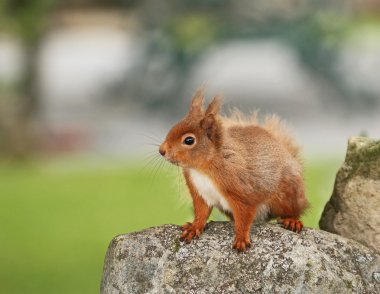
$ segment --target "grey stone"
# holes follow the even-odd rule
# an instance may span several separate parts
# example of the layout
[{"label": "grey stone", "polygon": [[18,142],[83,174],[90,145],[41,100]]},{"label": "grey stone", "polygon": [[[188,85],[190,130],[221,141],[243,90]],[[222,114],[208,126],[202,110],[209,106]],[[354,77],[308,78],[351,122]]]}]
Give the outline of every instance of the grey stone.
[{"label": "grey stone", "polygon": [[319,224],[321,229],[353,239],[367,246],[379,251],[380,249],[380,141],[375,140],[363,137],[352,137],[349,141],[345,162],[338,172],[336,178],[334,189],[330,200],[326,205]]},{"label": "grey stone", "polygon": [[207,225],[204,233],[190,244],[180,243],[179,238],[181,231],[177,225],[165,225],[115,237],[110,244],[106,255],[101,289],[101,293],[380,293],[380,255],[374,251],[355,241],[331,233],[306,228],[299,234],[286,230],[275,224],[254,225],[251,230],[252,248],[243,253],[239,253],[231,248],[234,234],[233,223],[223,222],[212,222]]}]

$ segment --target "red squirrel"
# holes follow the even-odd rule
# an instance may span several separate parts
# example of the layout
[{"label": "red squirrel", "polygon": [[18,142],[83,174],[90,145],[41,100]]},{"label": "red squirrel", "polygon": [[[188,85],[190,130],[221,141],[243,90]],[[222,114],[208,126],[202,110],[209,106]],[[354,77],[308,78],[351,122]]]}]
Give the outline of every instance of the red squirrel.
[{"label": "red squirrel", "polygon": [[214,206],[234,221],[235,237],[233,248],[239,251],[245,251],[247,247],[251,247],[250,234],[250,228],[253,221],[263,221],[276,217],[283,227],[299,233],[303,227],[300,216],[308,204],[304,191],[303,170],[298,147],[293,139],[275,116],[267,117],[262,125],[258,123],[255,115],[251,118],[247,118],[237,111],[230,117],[220,116],[221,100],[220,96],[214,97],[208,107],[204,110],[204,89],[197,90],[192,100],[188,114],[170,130],[165,139],[159,148],[159,153],[167,160],[176,165],[182,167],[184,176],[193,201],[194,219],[192,223],[187,223],[182,226],[183,233],[180,238],[188,243],[195,237],[199,237]]}]

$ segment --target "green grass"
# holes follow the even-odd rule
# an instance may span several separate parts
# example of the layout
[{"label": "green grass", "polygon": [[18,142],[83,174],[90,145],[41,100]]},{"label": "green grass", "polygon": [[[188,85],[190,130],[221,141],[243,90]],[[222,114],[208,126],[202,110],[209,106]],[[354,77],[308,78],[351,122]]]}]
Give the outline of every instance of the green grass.
[{"label": "green grass", "polygon": [[[178,199],[179,190],[184,191],[185,187],[179,187],[175,176],[177,172],[164,169],[153,180],[148,171],[139,172],[135,165],[115,161],[106,165],[92,163],[87,161],[71,159],[70,160],[14,165],[0,165],[0,293],[98,293],[104,256],[111,239],[116,235],[166,223],[180,224],[191,219],[191,206]],[[312,203],[311,209],[304,219],[308,226],[316,227],[324,204],[330,196],[337,165],[336,161],[326,161],[306,165],[307,192]],[[220,215],[214,213],[214,218],[220,219]]]},{"label": "green grass", "polygon": [[319,220],[325,205],[331,196],[337,171],[343,162],[343,160],[336,157],[325,157],[327,158],[314,159],[306,161],[305,168],[306,195],[310,202],[310,206],[302,218],[306,226],[314,228],[319,228]]}]

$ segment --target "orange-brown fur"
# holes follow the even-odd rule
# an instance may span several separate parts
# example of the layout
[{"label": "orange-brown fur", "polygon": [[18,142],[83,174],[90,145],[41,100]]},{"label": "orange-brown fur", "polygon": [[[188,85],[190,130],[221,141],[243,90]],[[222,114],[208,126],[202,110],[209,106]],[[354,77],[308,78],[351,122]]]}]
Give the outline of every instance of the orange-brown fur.
[{"label": "orange-brown fur", "polygon": [[[221,102],[220,97],[215,97],[205,111],[203,107],[204,96],[203,89],[199,89],[193,98],[190,110],[186,117],[170,130],[165,140],[160,147],[160,153],[168,160],[182,167],[188,188],[193,199],[194,213],[194,221],[183,226],[182,239],[188,242],[202,233],[212,209],[207,203],[194,185],[190,172],[191,168],[208,177],[226,201],[231,211],[224,211],[235,222],[235,239],[233,247],[238,250],[243,251],[251,245],[249,234],[251,225],[255,218],[257,209],[261,205],[269,209],[269,217],[278,217],[280,222],[287,228],[298,232],[302,229],[303,225],[299,218],[308,204],[304,194],[304,186],[302,174],[302,165],[299,155],[299,149],[280,122],[276,117],[267,118],[263,125],[258,124],[256,113],[248,120],[236,110],[230,118],[222,117],[219,113]],[[183,141],[187,134],[195,139],[195,143],[191,146],[187,146]]]}]

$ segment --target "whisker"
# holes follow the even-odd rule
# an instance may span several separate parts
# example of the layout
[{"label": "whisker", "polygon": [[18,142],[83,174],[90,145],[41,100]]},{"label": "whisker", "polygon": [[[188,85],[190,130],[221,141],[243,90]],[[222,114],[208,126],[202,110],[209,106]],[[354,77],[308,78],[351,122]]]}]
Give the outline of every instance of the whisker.
[{"label": "whisker", "polygon": [[150,174],[151,181],[150,188],[151,188],[154,182],[158,171],[162,163],[162,161],[160,157],[155,163],[151,173]]},{"label": "whisker", "polygon": [[152,150],[147,152],[146,153],[146,154],[143,159],[144,161],[148,158],[149,158],[153,156],[160,156],[157,151],[158,150]]},{"label": "whisker", "polygon": [[159,147],[160,145],[161,144],[153,143],[143,142],[142,144],[146,145]]},{"label": "whisker", "polygon": [[181,196],[180,189],[180,174],[179,167],[176,167],[177,173],[177,184],[178,192],[177,190],[178,194],[178,198],[182,197]]},{"label": "whisker", "polygon": [[156,143],[160,144],[162,141],[161,139],[154,136],[149,135],[145,134],[139,134],[141,135],[148,139],[152,140],[155,144]]},{"label": "whisker", "polygon": [[149,154],[153,154],[158,155],[158,150],[156,149],[152,150],[150,150],[145,153]]},{"label": "whisker", "polygon": [[150,136],[155,139],[159,141],[160,142],[164,141],[163,140],[161,137],[154,134],[150,133]]},{"label": "whisker", "polygon": [[149,173],[149,178],[152,179],[156,169],[160,162],[160,158],[158,157],[156,158],[155,159],[155,160],[152,165],[152,168]]},{"label": "whisker", "polygon": [[143,159],[147,158],[152,157],[161,157],[156,150],[152,150],[152,151],[147,152],[145,158]]},{"label": "whisker", "polygon": [[150,164],[153,159],[154,159],[159,157],[155,154],[150,154],[143,158],[144,165],[143,168],[144,168],[148,165]]},{"label": "whisker", "polygon": [[152,165],[154,165],[159,158],[158,154],[157,156],[153,154],[153,156],[152,154],[149,158],[145,159],[148,160],[144,165],[139,172],[141,173],[147,168]]},{"label": "whisker", "polygon": [[161,169],[163,164],[164,164],[164,161],[162,160],[160,160],[157,168],[156,169],[155,174],[153,176],[153,181],[155,181],[160,172]]},{"label": "whisker", "polygon": [[166,172],[169,173],[171,169],[172,166],[173,165],[168,162],[166,160],[165,163]]}]

